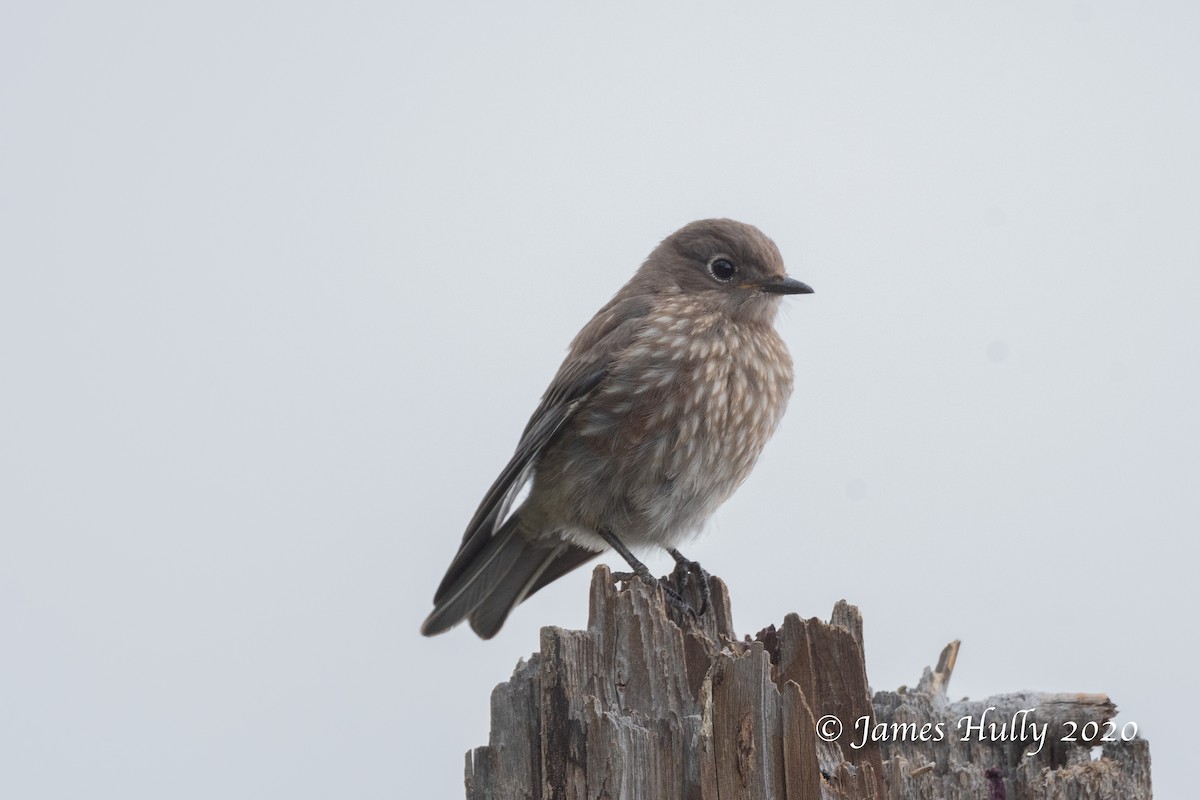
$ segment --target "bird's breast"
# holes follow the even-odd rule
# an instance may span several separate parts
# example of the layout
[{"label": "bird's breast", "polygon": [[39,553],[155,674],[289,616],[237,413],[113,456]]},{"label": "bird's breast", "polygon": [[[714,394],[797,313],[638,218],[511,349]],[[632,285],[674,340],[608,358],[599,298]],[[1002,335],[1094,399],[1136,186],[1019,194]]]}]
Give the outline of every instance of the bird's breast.
[{"label": "bird's breast", "polygon": [[723,315],[682,307],[651,314],[646,326],[613,364],[608,377],[579,409],[571,427],[573,463],[589,463],[594,480],[602,480],[614,491],[608,502],[626,504],[627,515],[649,528],[667,529],[699,525],[744,480],[781,417],[792,388],[792,362],[783,342],[769,325],[738,323]]}]

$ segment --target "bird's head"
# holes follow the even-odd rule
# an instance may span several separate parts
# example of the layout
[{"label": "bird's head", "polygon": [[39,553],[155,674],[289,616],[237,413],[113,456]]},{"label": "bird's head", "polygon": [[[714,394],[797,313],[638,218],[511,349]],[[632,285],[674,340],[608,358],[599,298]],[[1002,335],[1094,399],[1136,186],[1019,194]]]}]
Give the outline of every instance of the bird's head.
[{"label": "bird's head", "polygon": [[769,322],[773,321],[781,295],[812,293],[812,288],[786,275],[781,255],[775,243],[754,226],[727,219],[708,219],[690,223],[669,236],[649,255],[635,279],[642,291],[678,293],[694,296],[739,320]]}]

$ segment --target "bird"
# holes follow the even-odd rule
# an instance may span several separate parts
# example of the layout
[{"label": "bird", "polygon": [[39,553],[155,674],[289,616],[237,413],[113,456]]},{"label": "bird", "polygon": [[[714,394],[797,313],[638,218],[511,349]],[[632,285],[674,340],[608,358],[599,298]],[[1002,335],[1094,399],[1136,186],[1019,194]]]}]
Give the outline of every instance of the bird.
[{"label": "bird", "polygon": [[[631,278],[578,333],[522,433],[513,455],[485,494],[434,597],[434,607],[420,629],[426,637],[439,634],[466,620],[481,639],[492,639],[516,606],[545,586],[611,548],[624,558],[640,578],[656,583],[630,548],[666,548],[679,563],[700,567],[679,554],[677,546],[697,534],[711,515],[745,480],[782,417],[794,384],[791,354],[773,325],[783,296],[813,293],[812,287],[787,275],[779,248],[755,226],[728,219],[704,219],[687,224],[661,241]],[[515,509],[514,503],[525,488],[529,491]]]}]

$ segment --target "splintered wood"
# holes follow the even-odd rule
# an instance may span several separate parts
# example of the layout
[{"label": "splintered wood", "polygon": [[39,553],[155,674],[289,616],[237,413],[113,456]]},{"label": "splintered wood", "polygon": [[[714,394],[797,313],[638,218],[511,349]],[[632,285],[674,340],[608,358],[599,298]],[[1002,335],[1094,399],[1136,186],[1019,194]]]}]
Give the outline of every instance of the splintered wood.
[{"label": "splintered wood", "polygon": [[[1117,710],[1105,695],[1024,692],[950,703],[946,691],[960,643],[952,642],[914,688],[870,694],[863,654],[862,619],[855,607],[839,601],[828,623],[791,614],[751,639],[736,640],[727,588],[718,578],[710,580],[711,608],[698,620],[682,613],[642,581],[618,582],[603,564],[593,572],[588,630],[542,629],[540,648],[492,693],[490,743],[466,754],[467,800],[549,799],[708,800],[795,798],[799,800],[959,800],[1083,800],[1151,798],[1148,742],[1110,722]],[[687,587],[697,608],[696,586]]]}]

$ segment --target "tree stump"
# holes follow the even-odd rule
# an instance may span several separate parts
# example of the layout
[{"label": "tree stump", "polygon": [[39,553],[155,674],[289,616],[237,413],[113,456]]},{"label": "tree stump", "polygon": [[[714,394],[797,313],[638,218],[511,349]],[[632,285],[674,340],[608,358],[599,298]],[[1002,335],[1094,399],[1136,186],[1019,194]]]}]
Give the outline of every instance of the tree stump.
[{"label": "tree stump", "polygon": [[[539,649],[492,692],[490,744],[466,753],[467,800],[578,798],[725,800],[729,798],[1009,800],[1150,799],[1150,754],[1147,741],[1110,723],[1117,710],[1106,695],[1022,692],[950,703],[945,693],[959,648],[957,640],[944,649],[935,668],[926,668],[916,688],[870,693],[865,669],[861,617],[856,607],[838,601],[828,623],[788,614],[782,623],[739,641],[734,632],[727,588],[717,577],[710,580],[711,608],[698,620],[664,601],[662,593],[639,580],[617,581],[603,564],[593,571],[587,631],[542,628]],[[699,605],[695,585],[688,587],[695,608]]]}]

